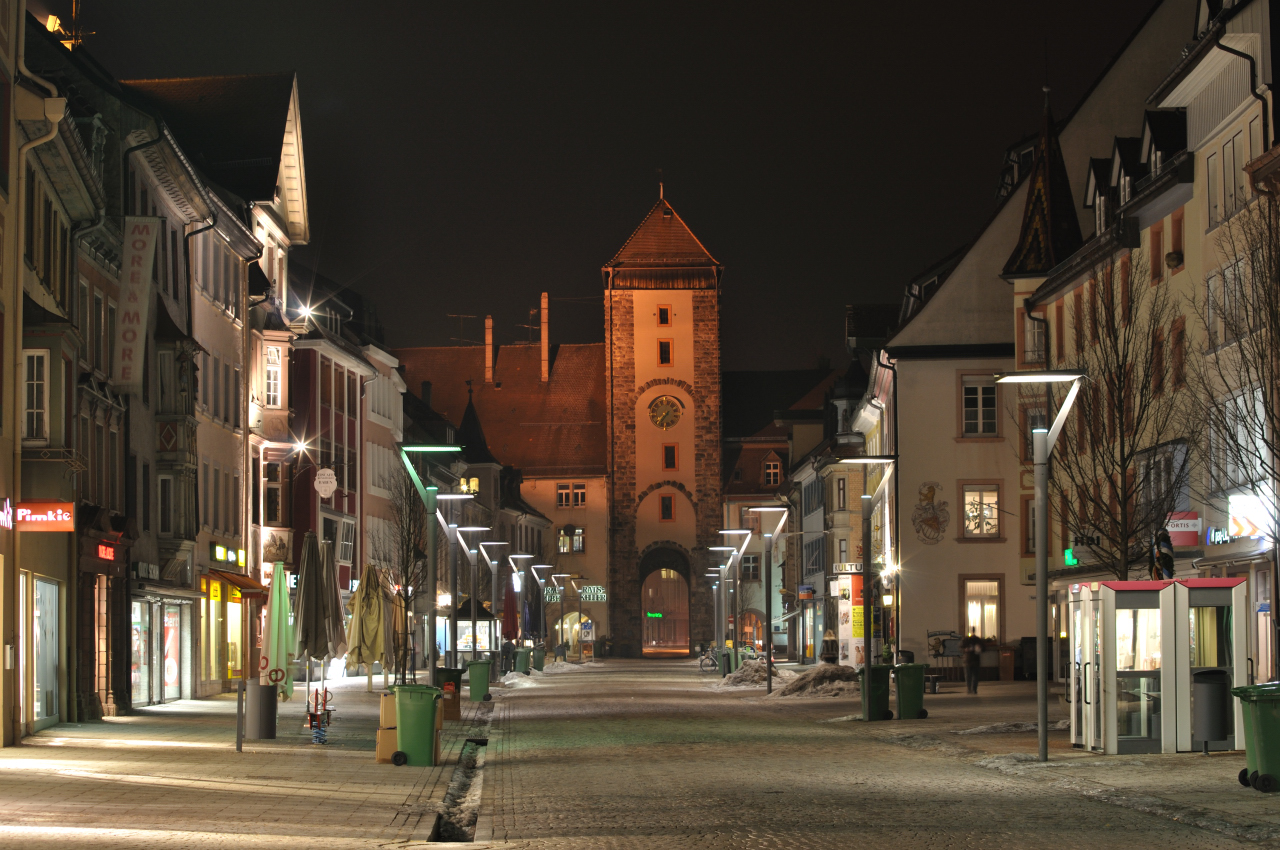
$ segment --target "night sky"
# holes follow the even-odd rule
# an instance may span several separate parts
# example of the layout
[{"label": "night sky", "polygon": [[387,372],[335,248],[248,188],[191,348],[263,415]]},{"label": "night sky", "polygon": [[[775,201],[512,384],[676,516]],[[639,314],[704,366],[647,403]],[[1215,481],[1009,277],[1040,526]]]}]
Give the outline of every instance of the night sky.
[{"label": "night sky", "polygon": [[[600,272],[656,200],[659,168],[669,201],[725,267],[722,335],[725,368],[811,367],[820,355],[840,356],[845,303],[898,302],[906,278],[972,237],[993,209],[1004,148],[1036,130],[1047,67],[1057,115],[1066,115],[1145,15],[1152,0],[804,4],[324,2],[84,0],[85,46],[119,78],[298,71],[313,242],[296,257],[376,300],[391,345],[447,344],[461,333],[451,314],[494,315],[497,341],[528,337],[524,324],[541,291],[550,291],[553,343],[601,340]],[[31,12],[69,17],[71,2],[31,0]],[[482,318],[463,321],[461,336],[482,340]]]}]

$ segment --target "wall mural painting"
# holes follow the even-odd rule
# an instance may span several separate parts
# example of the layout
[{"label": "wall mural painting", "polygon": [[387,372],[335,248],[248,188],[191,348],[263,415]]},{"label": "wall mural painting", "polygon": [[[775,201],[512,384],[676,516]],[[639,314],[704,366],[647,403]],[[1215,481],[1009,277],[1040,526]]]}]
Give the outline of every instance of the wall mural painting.
[{"label": "wall mural painting", "polygon": [[912,523],[919,541],[927,545],[935,545],[942,540],[950,520],[950,515],[947,507],[948,503],[939,499],[942,489],[941,483],[929,480],[921,485],[918,492],[918,501],[912,512]]}]

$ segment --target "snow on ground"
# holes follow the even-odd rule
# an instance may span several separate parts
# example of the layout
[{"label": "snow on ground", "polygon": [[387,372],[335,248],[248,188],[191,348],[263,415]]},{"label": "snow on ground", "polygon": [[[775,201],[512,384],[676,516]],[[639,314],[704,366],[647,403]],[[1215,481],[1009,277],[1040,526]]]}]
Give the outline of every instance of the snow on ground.
[{"label": "snow on ground", "polygon": [[537,682],[534,677],[518,672],[511,672],[502,677],[500,681],[504,686],[511,689],[515,689],[536,686]]},{"label": "snow on ground", "polygon": [[549,674],[554,674],[576,672],[583,672],[592,669],[604,667],[604,664],[595,661],[589,662],[575,663],[557,660],[545,665],[542,673]]},{"label": "snow on ground", "polygon": [[860,674],[853,667],[823,663],[801,673],[788,681],[782,689],[773,693],[771,698],[800,697],[851,696],[858,692],[857,680]]},{"label": "snow on ground", "polygon": [[[764,659],[751,659],[743,662],[737,671],[713,683],[709,687],[714,689],[749,688],[757,688],[764,687],[766,682],[766,664]],[[773,669],[773,677],[778,685],[796,678],[797,674],[791,671],[780,669],[776,665]]]},{"label": "snow on ground", "polygon": [[[963,730],[954,730],[954,734],[963,735],[1002,733],[1033,732],[1038,730],[1038,722],[1004,722],[986,725]],[[1062,720],[1049,724],[1049,730],[1054,731],[1068,730],[1070,726],[1070,720]]]}]

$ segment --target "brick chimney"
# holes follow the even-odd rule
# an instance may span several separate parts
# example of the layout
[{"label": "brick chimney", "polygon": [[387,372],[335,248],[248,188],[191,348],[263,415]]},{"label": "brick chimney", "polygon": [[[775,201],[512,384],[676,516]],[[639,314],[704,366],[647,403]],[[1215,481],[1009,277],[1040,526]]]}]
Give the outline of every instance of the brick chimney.
[{"label": "brick chimney", "polygon": [[493,323],[492,316],[485,316],[485,383],[490,384],[494,383],[494,364],[493,341]]},{"label": "brick chimney", "polygon": [[542,292],[541,297],[540,336],[541,348],[541,382],[549,382],[549,301],[547,292]]}]

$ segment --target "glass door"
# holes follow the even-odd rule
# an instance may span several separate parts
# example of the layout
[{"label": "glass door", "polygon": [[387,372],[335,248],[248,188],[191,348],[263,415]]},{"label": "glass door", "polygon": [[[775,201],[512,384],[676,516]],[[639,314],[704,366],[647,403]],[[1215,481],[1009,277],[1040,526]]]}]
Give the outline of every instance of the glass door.
[{"label": "glass door", "polygon": [[1159,608],[1117,608],[1115,632],[1116,658],[1116,731],[1118,752],[1160,752],[1161,732],[1161,613]]},{"label": "glass door", "polygon": [[1086,707],[1089,749],[1100,752],[1104,750],[1103,729],[1103,717],[1104,713],[1102,679],[1103,674],[1102,641],[1103,606],[1101,597],[1091,593],[1086,606],[1087,636],[1086,656],[1088,665],[1086,676]]},{"label": "glass door", "polygon": [[136,600],[131,602],[131,671],[132,703],[136,706],[148,705],[151,701],[150,680],[151,639],[150,630],[150,607],[148,603]]},{"label": "glass door", "polygon": [[1254,588],[1254,609],[1256,613],[1255,651],[1253,655],[1252,676],[1253,680],[1249,684],[1259,681],[1265,681],[1271,676],[1272,664],[1271,652],[1272,638],[1271,585],[1270,570],[1258,570],[1255,575]]},{"label": "glass door", "polygon": [[163,699],[167,701],[181,698],[181,662],[180,639],[181,612],[179,605],[163,605],[163,614],[164,666],[163,671]]},{"label": "glass door", "polygon": [[1081,748],[1085,746],[1085,663],[1084,651],[1085,637],[1083,627],[1083,602],[1073,599],[1070,604],[1070,676],[1069,692],[1071,719],[1071,734],[1073,747]]},{"label": "glass door", "polygon": [[33,610],[33,663],[34,673],[33,696],[33,712],[34,728],[38,730],[57,723],[60,718],[59,657],[59,586],[54,582],[36,579]]}]

